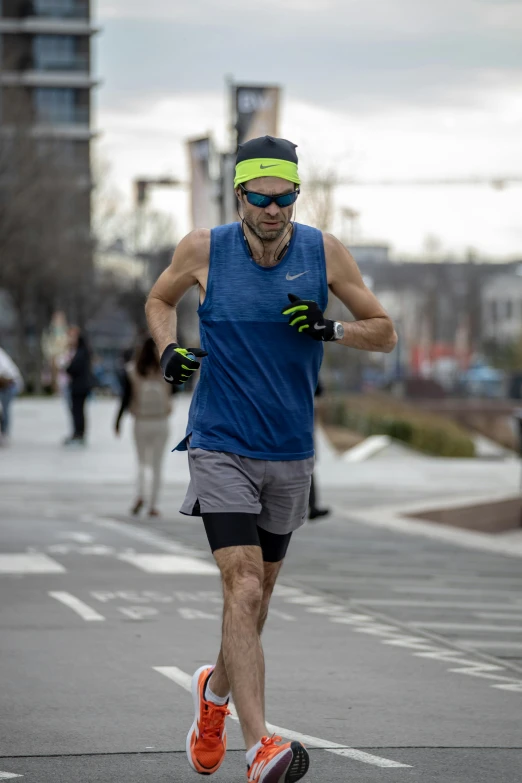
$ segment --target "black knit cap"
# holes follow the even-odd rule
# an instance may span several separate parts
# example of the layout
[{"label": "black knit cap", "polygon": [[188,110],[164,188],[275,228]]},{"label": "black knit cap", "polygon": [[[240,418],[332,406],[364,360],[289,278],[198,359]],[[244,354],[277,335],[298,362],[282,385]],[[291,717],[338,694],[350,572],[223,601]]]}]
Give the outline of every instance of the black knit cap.
[{"label": "black knit cap", "polygon": [[297,164],[298,160],[296,152],[297,145],[285,139],[268,136],[264,136],[250,140],[239,146],[236,158],[236,165],[242,161],[256,159],[272,159],[288,161]]}]

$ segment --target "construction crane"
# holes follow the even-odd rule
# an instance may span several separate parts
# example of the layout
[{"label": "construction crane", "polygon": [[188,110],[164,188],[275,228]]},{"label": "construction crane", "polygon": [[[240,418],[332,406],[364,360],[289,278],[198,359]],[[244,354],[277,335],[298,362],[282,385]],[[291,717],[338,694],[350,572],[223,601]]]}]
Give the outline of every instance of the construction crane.
[{"label": "construction crane", "polygon": [[353,178],[337,178],[324,177],[306,181],[308,185],[324,185],[331,182],[332,187],[344,185],[349,186],[363,186],[367,187],[378,186],[392,187],[409,186],[461,186],[488,185],[497,190],[502,190],[511,184],[522,184],[522,174],[517,175],[503,175],[487,177],[479,176],[475,177],[437,178],[391,179],[370,179],[360,180]]}]

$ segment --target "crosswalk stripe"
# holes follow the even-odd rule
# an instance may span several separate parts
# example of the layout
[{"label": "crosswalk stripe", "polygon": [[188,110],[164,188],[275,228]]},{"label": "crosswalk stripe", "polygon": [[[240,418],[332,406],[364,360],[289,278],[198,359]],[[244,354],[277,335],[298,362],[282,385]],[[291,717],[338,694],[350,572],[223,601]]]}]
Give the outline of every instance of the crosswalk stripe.
[{"label": "crosswalk stripe", "polygon": [[[294,740],[304,743],[309,748],[320,748],[326,751],[364,763],[380,767],[395,768],[411,768],[411,765],[398,762],[361,751],[357,749],[312,736],[299,733],[267,722],[266,727],[271,733],[283,736],[287,739]],[[185,690],[191,692],[192,677],[177,667],[173,666],[153,667],[154,670],[170,679]],[[229,704],[228,708],[233,719],[238,720],[237,713],[233,705]]]},{"label": "crosswalk stripe", "polygon": [[49,596],[60,602],[77,613],[86,621],[104,621],[106,618],[91,607],[73,595],[67,592],[49,592]]},{"label": "crosswalk stripe", "polygon": [[23,775],[0,771],[0,779],[11,779],[19,777],[23,777]]},{"label": "crosswalk stripe", "polygon": [[43,553],[2,553],[0,556],[0,574],[49,574],[66,573],[66,569],[59,563]]}]

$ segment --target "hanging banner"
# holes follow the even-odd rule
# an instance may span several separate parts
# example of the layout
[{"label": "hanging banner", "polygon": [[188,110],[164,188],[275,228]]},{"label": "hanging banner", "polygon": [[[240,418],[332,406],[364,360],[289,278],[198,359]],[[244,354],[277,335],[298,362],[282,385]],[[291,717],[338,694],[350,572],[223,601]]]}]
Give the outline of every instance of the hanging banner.
[{"label": "hanging banner", "polygon": [[221,208],[220,219],[222,224],[227,224],[238,220],[237,207],[237,199],[234,191],[235,153],[223,153],[220,160],[221,166],[220,179],[221,177]]},{"label": "hanging banner", "polygon": [[235,109],[235,127],[237,131],[237,146],[251,139],[267,135],[278,137],[280,88],[276,86],[261,86],[233,85],[233,105]]},{"label": "hanging banner", "polygon": [[216,184],[211,177],[211,164],[213,153],[212,140],[208,137],[188,141],[188,148],[190,165],[191,187],[191,216],[193,228],[211,228],[218,224],[218,206],[216,196]]}]

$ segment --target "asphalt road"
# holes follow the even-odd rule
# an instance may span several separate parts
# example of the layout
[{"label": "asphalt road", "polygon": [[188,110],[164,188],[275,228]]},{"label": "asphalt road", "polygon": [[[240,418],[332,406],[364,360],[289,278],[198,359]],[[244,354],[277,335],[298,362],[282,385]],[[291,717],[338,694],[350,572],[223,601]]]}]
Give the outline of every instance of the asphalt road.
[{"label": "asphalt road", "polygon": [[[128,500],[122,487],[22,485],[10,484],[0,489],[0,678],[0,780],[20,775],[23,781],[158,781],[182,783],[195,779],[184,758],[184,740],[192,719],[187,685],[192,671],[215,656],[219,641],[220,589],[199,525],[173,513],[153,531],[146,519],[130,524],[121,511]],[[448,628],[445,639],[410,624],[455,620],[455,624],[507,624],[503,619],[474,618],[474,611],[521,615],[520,560],[454,548],[449,545],[373,529],[338,516],[317,525],[309,525],[296,536],[266,630],[268,720],[285,736],[303,736],[311,749],[312,765],[307,779],[321,783],[340,781],[470,783],[518,783],[522,778],[522,675],[515,670],[517,660],[483,657],[484,648],[464,653]],[[214,779],[233,783],[246,780],[242,739],[236,721],[229,721],[229,757]],[[166,501],[173,506],[182,488],[169,491]],[[504,631],[499,640],[520,640],[516,633]]]}]

